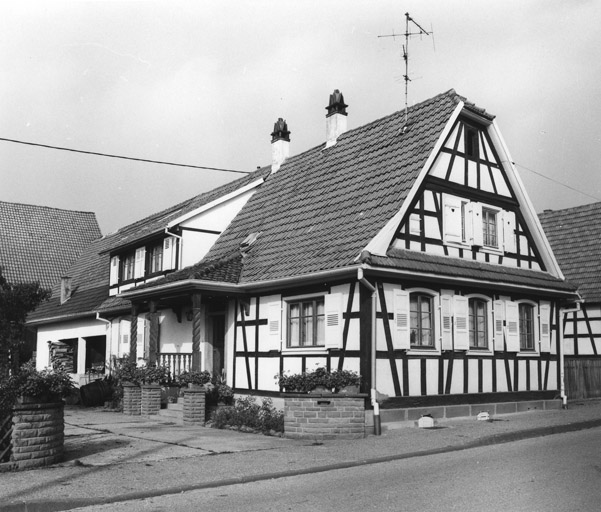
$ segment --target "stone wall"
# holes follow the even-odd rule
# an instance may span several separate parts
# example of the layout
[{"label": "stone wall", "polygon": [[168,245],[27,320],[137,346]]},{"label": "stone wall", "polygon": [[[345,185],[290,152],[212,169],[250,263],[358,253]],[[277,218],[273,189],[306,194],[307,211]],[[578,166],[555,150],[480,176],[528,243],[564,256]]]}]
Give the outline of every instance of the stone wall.
[{"label": "stone wall", "polygon": [[50,465],[61,461],[64,453],[64,405],[62,401],[55,403],[28,403],[16,405],[13,410],[12,451],[11,461],[0,465],[0,471],[32,468]]},{"label": "stone wall", "polygon": [[332,439],[356,439],[365,437],[365,404],[366,394],[350,395],[325,393],[323,394],[284,394],[285,402],[284,435],[289,438],[306,438],[319,440]]}]

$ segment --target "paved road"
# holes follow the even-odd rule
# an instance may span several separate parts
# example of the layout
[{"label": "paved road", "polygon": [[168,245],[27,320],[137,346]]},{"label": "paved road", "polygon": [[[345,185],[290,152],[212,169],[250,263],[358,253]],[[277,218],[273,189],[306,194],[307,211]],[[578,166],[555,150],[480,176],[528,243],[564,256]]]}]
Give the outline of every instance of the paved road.
[{"label": "paved road", "polygon": [[480,448],[339,470],[189,492],[173,495],[85,508],[76,510],[117,512],[222,510],[233,511],[354,511],[464,511],[543,512],[583,510],[599,510],[601,501],[601,428],[588,430]]}]

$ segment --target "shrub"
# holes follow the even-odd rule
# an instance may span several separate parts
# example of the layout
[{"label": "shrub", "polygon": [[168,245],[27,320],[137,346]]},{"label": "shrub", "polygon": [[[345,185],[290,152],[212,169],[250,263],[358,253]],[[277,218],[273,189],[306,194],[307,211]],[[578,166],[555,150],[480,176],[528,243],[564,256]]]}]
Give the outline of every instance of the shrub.
[{"label": "shrub", "polygon": [[206,402],[208,406],[215,406],[221,404],[229,405],[233,404],[234,395],[233,390],[230,386],[227,385],[224,377],[219,375],[214,377],[206,386]]},{"label": "shrub", "polygon": [[283,433],[284,429],[284,413],[273,406],[273,401],[269,398],[263,398],[259,405],[253,396],[247,396],[236,399],[234,406],[220,408],[214,411],[210,419],[212,427],[221,429],[226,428],[232,428],[240,430],[249,430],[257,432],[268,433],[272,431]]},{"label": "shrub", "polygon": [[136,362],[130,361],[127,356],[122,358],[114,359],[114,375],[119,385],[122,385],[127,382],[134,384],[140,384],[142,380],[142,376]]},{"label": "shrub", "polygon": [[146,366],[138,368],[140,375],[140,379],[143,384],[153,384],[168,385],[171,381],[171,377],[170,370],[168,366],[156,365]]}]

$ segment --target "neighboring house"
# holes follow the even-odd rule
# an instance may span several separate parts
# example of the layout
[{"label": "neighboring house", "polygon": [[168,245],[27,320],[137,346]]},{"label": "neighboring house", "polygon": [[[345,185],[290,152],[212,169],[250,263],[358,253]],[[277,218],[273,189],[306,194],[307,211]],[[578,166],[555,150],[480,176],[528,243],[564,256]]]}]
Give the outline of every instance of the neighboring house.
[{"label": "neighboring house", "polygon": [[[96,305],[75,306],[76,292],[67,304],[51,303],[35,312],[31,323],[39,326],[38,347],[71,337],[83,348],[78,320],[108,336],[106,355],[130,353],[133,357],[225,373],[228,382],[239,393],[279,396],[280,390],[274,376],[282,372],[298,372],[319,366],[357,370],[363,376],[362,391],[377,395],[385,408],[553,399],[560,395],[558,323],[560,309],[578,298],[574,287],[565,281],[492,116],[450,91],[409,108],[407,124],[403,111],[348,131],[346,106],[338,90],[331,96],[326,119],[326,142],[299,155],[289,156],[289,132],[286,123],[279,119],[272,134],[273,165],[231,185],[231,191],[251,187],[218,229],[203,221],[214,209],[201,210],[205,195],[197,197],[196,211],[155,215],[102,240],[80,265],[82,296],[89,273],[98,272]],[[213,238],[187,248],[185,225],[190,221],[194,234],[212,232]]]},{"label": "neighboring house", "polygon": [[[89,373],[104,371],[111,356],[148,357],[148,326],[160,318],[155,314],[153,322],[141,316],[131,324],[132,313],[139,307],[118,296],[119,292],[156,280],[202,258],[220,234],[260,184],[268,171],[259,170],[233,182],[174,206],[96,240],[69,269],[70,282],[57,283],[53,291],[53,298],[42,305],[28,317],[28,325],[38,328],[38,367],[48,366],[51,357],[58,357],[75,375],[78,382],[86,382]],[[191,347],[186,345],[186,324],[181,324],[182,307],[173,305],[171,310],[162,312],[160,316],[163,339],[172,335],[177,340],[170,349],[172,353],[191,351]],[[180,364],[190,366],[191,358],[184,358]]]},{"label": "neighboring house", "polygon": [[569,398],[573,399],[597,397],[601,396],[601,202],[556,211],[546,210],[538,216],[562,270],[568,279],[577,286],[583,301],[578,310],[568,312],[562,320],[565,356],[566,384]]},{"label": "neighboring house", "polygon": [[[1,273],[8,282],[13,284],[39,282],[42,287],[50,289],[64,277],[67,277],[68,269],[79,257],[87,246],[102,236],[94,213],[73,211],[40,206],[6,202],[0,201],[0,263]],[[24,355],[30,356],[35,344],[31,345]],[[27,335],[28,346],[31,340]]]}]

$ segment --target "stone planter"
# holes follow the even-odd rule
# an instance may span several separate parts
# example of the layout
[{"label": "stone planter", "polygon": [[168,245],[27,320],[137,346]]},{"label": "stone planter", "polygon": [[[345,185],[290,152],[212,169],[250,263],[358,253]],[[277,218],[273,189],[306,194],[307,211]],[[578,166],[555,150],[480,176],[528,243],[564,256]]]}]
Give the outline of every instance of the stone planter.
[{"label": "stone planter", "polygon": [[143,384],[141,387],[141,392],[140,411],[141,415],[145,416],[158,415],[161,407],[161,386],[157,384]]},{"label": "stone planter", "polygon": [[10,462],[0,464],[0,471],[27,469],[32,468],[46,466],[60,462],[63,458],[64,448],[64,404],[61,400],[50,403],[40,403],[39,399],[27,398],[14,405],[12,419],[12,453]]},{"label": "stone planter", "polygon": [[298,394],[282,394],[285,400],[284,437],[318,440],[333,439],[357,439],[365,437],[365,406],[366,394],[340,394],[324,393]]},{"label": "stone planter", "polygon": [[123,414],[130,415],[141,415],[141,388],[137,385],[129,383],[123,383],[123,400],[122,398],[123,406]]},{"label": "stone planter", "polygon": [[184,425],[196,425],[205,426],[205,411],[206,403],[205,390],[204,386],[199,386],[199,387],[184,389],[183,420]]}]

